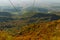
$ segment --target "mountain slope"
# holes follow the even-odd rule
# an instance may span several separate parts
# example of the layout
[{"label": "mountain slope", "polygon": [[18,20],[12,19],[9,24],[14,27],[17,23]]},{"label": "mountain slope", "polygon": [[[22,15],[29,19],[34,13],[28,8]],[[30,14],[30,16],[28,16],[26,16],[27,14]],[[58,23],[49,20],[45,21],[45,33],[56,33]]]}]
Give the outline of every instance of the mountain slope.
[{"label": "mountain slope", "polygon": [[[3,39],[8,40],[60,40],[60,20],[54,20],[56,21],[45,22],[39,23],[41,22],[37,23],[33,24],[34,23],[27,25],[23,26],[20,30],[11,29],[14,30],[16,30],[14,31],[18,34],[12,35],[11,32],[7,32],[4,30],[0,30],[0,40],[5,40]],[[18,23],[18,22],[17,21],[17,23]]]},{"label": "mountain slope", "polygon": [[[60,20],[58,20],[60,16],[58,16],[54,14],[42,14],[42,13],[36,13],[36,14],[34,14],[34,15],[28,18],[23,20],[23,19],[17,20],[17,21],[11,21],[11,22],[3,22],[3,23],[0,23],[0,40],[60,40]],[[42,18],[43,17],[43,19],[46,17],[48,17],[49,18],[51,16],[51,18],[58,18],[56,20],[55,19],[51,21],[47,21],[47,22],[43,20],[39,20],[39,18]],[[30,21],[30,20],[33,20],[36,19],[36,21],[34,23]],[[36,23],[36,21],[39,21]],[[38,18],[36,19],[36,17]],[[31,22],[31,24],[29,24]],[[26,18],[26,17],[25,18]],[[29,20],[28,19],[29,19]],[[30,22],[29,21],[30,21]],[[23,26],[22,26],[23,25]],[[1,29],[2,28],[2,29]]]},{"label": "mountain slope", "polygon": [[15,39],[16,40],[57,40],[55,39],[60,40],[60,33],[59,35],[60,31],[59,32],[60,28],[60,20],[55,20],[55,21],[44,23],[46,22],[36,24],[32,24],[25,26],[21,29],[20,33],[17,34],[20,34],[16,36]]}]

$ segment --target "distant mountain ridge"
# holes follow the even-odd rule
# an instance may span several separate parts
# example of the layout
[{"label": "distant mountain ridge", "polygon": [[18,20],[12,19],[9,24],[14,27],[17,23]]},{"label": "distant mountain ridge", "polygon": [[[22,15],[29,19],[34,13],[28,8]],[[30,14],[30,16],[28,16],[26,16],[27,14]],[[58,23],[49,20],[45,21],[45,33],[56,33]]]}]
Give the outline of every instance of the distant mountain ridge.
[{"label": "distant mountain ridge", "polygon": [[39,20],[39,21],[43,20],[41,21],[51,21],[60,19],[60,16],[56,15],[57,14],[52,14],[40,13],[36,13],[32,14],[29,13],[25,15],[24,13],[25,16],[22,18],[19,19],[22,20],[28,20],[28,24],[30,22],[35,22]]},{"label": "distant mountain ridge", "polygon": [[0,12],[0,22],[7,22],[13,20],[15,19],[11,17],[13,16],[11,13],[7,12]]},{"label": "distant mountain ridge", "polygon": [[12,14],[8,12],[0,12],[0,16],[4,16],[3,17],[5,16],[8,17],[6,16],[11,17],[12,15]]}]

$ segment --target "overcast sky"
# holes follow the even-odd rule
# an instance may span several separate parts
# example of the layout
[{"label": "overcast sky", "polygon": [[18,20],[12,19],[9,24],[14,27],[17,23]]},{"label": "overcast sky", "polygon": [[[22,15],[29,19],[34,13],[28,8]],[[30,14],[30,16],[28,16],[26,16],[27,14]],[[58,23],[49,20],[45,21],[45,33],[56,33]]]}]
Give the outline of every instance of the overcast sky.
[{"label": "overcast sky", "polygon": [[[13,4],[16,5],[24,6],[32,4],[30,5],[32,5],[34,0],[10,0]],[[60,3],[60,0],[36,0],[34,1],[38,4],[39,3],[49,2],[48,3],[50,2],[51,4],[51,2]],[[11,5],[9,1],[9,0],[4,0],[0,0],[0,6],[6,6],[6,5],[10,6]]]}]

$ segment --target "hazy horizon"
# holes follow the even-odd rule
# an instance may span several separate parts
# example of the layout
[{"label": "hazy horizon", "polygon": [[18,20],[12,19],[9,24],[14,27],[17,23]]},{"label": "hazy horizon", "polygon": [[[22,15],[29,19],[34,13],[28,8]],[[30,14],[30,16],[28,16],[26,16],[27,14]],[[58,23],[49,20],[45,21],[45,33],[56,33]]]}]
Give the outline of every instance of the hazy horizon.
[{"label": "hazy horizon", "polygon": [[[23,6],[32,5],[34,1],[34,0],[10,0],[11,2],[15,5],[19,6]],[[38,4],[43,3],[41,4],[48,3],[60,3],[60,1],[58,0],[35,0],[35,5],[36,4]],[[0,6],[12,6],[10,2],[9,1],[9,0],[4,0],[0,0]]]}]

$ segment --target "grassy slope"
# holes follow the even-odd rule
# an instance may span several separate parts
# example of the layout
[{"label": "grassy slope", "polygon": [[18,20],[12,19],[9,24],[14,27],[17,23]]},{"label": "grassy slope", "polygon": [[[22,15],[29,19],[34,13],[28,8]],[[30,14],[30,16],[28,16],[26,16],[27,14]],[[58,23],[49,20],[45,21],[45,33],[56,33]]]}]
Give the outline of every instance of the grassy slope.
[{"label": "grassy slope", "polygon": [[[15,31],[18,33],[16,35],[12,35],[9,33],[4,31],[0,31],[0,40],[60,40],[60,20],[54,20],[56,21],[47,22],[43,22],[36,24],[30,24],[25,26],[20,29],[20,31]],[[13,30],[14,30],[14,29],[13,28]]]},{"label": "grassy slope", "polygon": [[[21,29],[23,29],[16,38],[18,40],[22,40],[20,39],[25,40],[60,40],[60,30],[59,32],[60,28],[60,20],[56,21],[55,21],[44,23],[32,24],[26,26]],[[19,37],[19,35],[20,35],[20,36]]]}]

